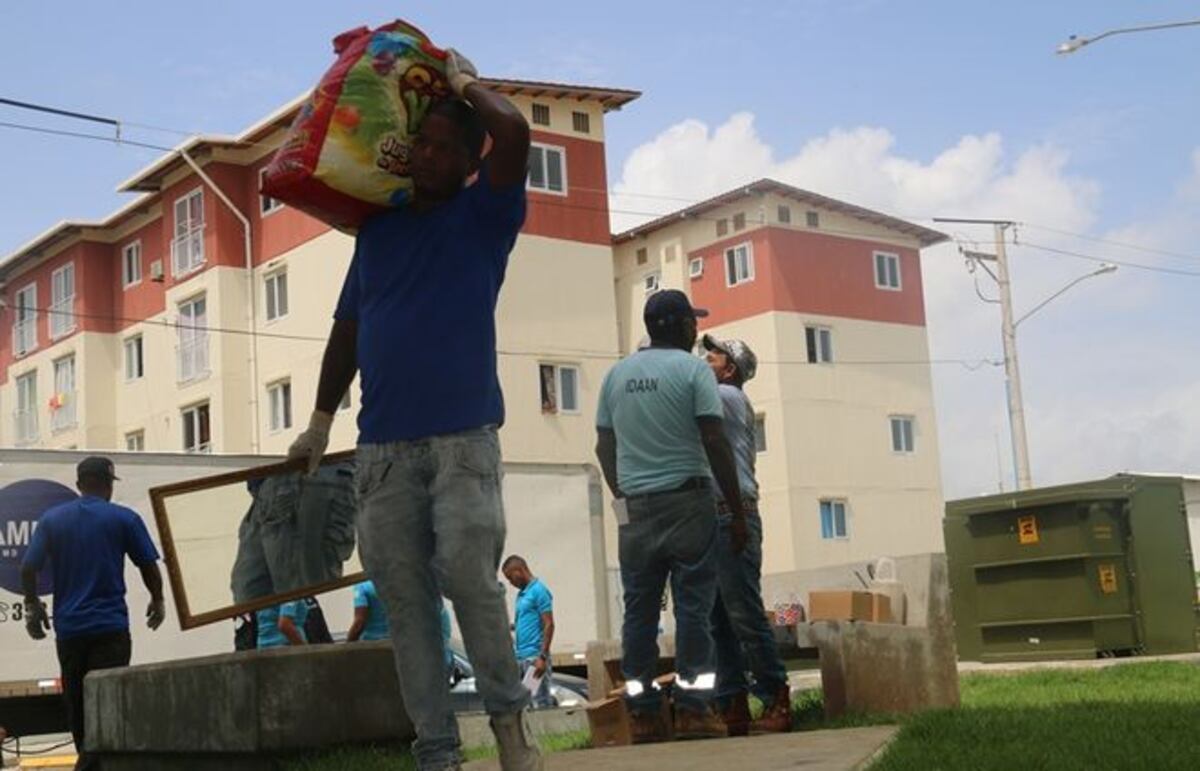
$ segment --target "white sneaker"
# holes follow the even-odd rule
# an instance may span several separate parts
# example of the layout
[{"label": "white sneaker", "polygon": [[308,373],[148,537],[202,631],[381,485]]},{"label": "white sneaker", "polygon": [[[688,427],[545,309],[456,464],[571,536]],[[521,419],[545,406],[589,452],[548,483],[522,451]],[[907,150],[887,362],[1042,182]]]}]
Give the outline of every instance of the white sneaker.
[{"label": "white sneaker", "polygon": [[541,753],[532,735],[525,712],[492,715],[490,724],[497,741],[499,752],[501,771],[543,771],[543,761]]}]

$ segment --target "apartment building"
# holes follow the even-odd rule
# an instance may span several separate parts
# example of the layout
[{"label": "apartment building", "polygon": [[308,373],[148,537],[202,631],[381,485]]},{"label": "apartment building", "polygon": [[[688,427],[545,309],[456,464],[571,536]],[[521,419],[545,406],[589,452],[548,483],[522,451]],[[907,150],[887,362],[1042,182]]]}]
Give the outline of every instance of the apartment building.
[{"label": "apartment building", "polygon": [[942,504],[938,449],[922,287],[920,249],[946,240],[943,234],[885,215],[770,180],[760,180],[613,237],[619,335],[622,354],[634,350],[644,334],[641,312],[647,295],[662,288],[681,289],[712,315],[702,321],[702,332],[745,339],[760,357],[758,375],[746,388],[758,414],[758,465],[766,539],[763,568],[767,573],[845,563],[884,555],[940,551]]},{"label": "apartment building", "polygon": [[[101,222],[62,222],[0,261],[4,311],[0,318],[0,446],[236,453],[283,453],[314,403],[320,361],[335,302],[352,254],[352,238],[259,193],[259,177],[300,105],[299,99],[236,136],[197,136],[135,174],[118,188],[139,197]],[[633,91],[509,80],[487,80],[527,115],[533,131],[527,219],[510,262],[498,313],[499,368],[509,413],[502,437],[506,458],[513,461],[591,462],[595,395],[605,371],[618,356],[604,143],[604,117],[640,96]],[[352,447],[358,391],[353,387],[334,426],[331,449]],[[396,340],[396,356],[404,356],[405,345],[437,345],[438,329],[429,329],[424,340]]]}]

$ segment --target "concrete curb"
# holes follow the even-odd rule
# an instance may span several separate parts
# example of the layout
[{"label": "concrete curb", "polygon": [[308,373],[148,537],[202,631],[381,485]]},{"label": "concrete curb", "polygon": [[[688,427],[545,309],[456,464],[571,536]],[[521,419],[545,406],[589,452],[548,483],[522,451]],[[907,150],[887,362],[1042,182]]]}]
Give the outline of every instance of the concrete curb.
[{"label": "concrete curb", "polygon": [[[528,716],[531,731],[536,738],[585,731],[589,728],[586,712],[583,708],[561,708],[543,710],[529,711]],[[488,713],[467,713],[458,716],[459,731],[464,749],[474,749],[495,746],[495,740],[490,728]]]}]

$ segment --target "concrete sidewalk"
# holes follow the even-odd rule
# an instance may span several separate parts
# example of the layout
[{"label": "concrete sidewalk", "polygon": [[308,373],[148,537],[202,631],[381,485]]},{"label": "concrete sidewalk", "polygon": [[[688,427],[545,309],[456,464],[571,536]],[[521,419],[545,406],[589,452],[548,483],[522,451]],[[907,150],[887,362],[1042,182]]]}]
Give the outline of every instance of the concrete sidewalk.
[{"label": "concrete sidewalk", "polygon": [[[731,739],[679,742],[554,753],[546,757],[546,771],[665,771],[669,769],[687,769],[691,771],[728,771],[733,768],[760,771],[778,771],[803,768],[807,771],[850,771],[861,768],[889,742],[898,729],[895,725],[862,728],[814,731]],[[500,771],[497,759],[470,762],[464,766],[464,771]]]}]

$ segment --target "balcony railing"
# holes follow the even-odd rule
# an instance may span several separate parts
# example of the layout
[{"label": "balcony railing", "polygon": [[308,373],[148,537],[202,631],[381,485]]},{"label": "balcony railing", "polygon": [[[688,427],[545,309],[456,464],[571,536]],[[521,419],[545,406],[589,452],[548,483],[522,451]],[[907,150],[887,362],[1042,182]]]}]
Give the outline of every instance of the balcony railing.
[{"label": "balcony railing", "polygon": [[75,316],[73,312],[74,300],[73,296],[52,304],[49,311],[50,325],[50,331],[52,339],[58,339],[72,332],[76,328]]},{"label": "balcony railing", "polygon": [[187,274],[200,268],[205,261],[204,248],[204,225],[198,225],[190,230],[185,234],[174,239],[171,245],[173,272],[176,277]]},{"label": "balcony railing", "polygon": [[18,445],[29,445],[38,441],[38,433],[37,414],[35,410],[15,410],[14,415],[14,431]]},{"label": "balcony railing", "polygon": [[57,394],[51,405],[51,430],[57,432],[73,428],[77,426],[76,392],[71,391]]},{"label": "balcony railing", "polygon": [[194,337],[180,343],[177,347],[177,378],[179,383],[187,383],[204,377],[209,374],[209,355],[208,334],[200,333]]},{"label": "balcony railing", "polygon": [[14,355],[19,356],[26,354],[36,348],[36,323],[34,319],[28,319],[15,323],[12,330]]}]

